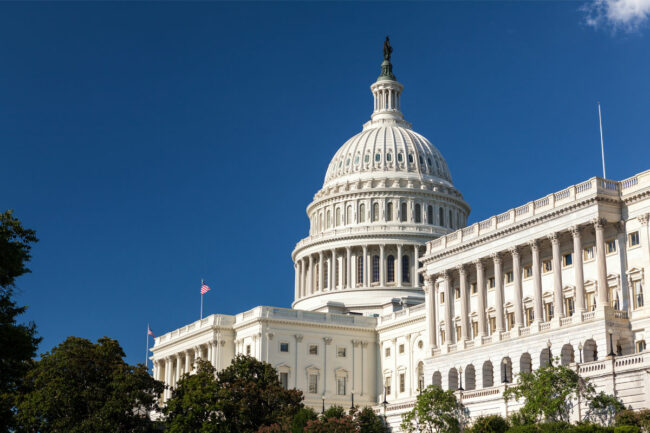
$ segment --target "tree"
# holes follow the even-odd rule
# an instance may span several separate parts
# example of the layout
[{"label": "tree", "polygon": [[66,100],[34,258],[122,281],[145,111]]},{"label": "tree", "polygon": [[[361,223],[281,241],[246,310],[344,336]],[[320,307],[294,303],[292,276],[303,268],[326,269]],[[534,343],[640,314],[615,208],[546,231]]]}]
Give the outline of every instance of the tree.
[{"label": "tree", "polygon": [[489,415],[487,416],[481,416],[475,419],[471,427],[466,431],[469,433],[505,433],[510,427],[508,421],[504,418],[499,415]]},{"label": "tree", "polygon": [[25,378],[26,392],[19,397],[17,418],[19,431],[44,433],[57,432],[80,433],[84,432],[107,433],[119,432],[142,433],[155,431],[155,425],[148,414],[157,408],[156,401],[165,386],[150,376],[144,365],[131,366],[123,360],[125,354],[117,341],[106,337],[99,339],[97,344],[79,337],[69,337],[61,344],[48,353],[43,354],[41,360],[37,361]]},{"label": "tree", "polygon": [[518,415],[527,423],[533,423],[543,421],[549,422],[568,421],[573,406],[573,402],[579,395],[585,403],[589,400],[594,391],[593,386],[571,369],[561,365],[548,365],[528,373],[519,373],[516,385],[510,387],[503,393],[506,401],[512,398],[525,401]]},{"label": "tree", "polygon": [[292,420],[290,429],[291,433],[303,433],[308,421],[315,420],[319,417],[312,408],[308,407],[303,407],[297,411]]},{"label": "tree", "polygon": [[589,421],[603,425],[610,426],[612,425],[617,414],[625,409],[624,404],[617,398],[615,396],[609,395],[601,391],[601,392],[594,396],[589,403],[589,408],[586,417]]},{"label": "tree", "polygon": [[[285,423],[295,415],[302,406],[302,392],[297,390],[285,390],[279,382],[277,371],[268,363],[261,362],[249,356],[238,355],[227,368],[216,374],[216,379],[209,378],[215,372],[207,362],[198,362],[198,375],[202,376],[196,380],[193,376],[185,375],[179,382],[164,410],[168,431],[175,433],[210,433],[214,432],[245,433],[258,431],[259,427]],[[202,384],[202,379],[208,383]]]},{"label": "tree", "polygon": [[459,433],[467,421],[468,417],[468,412],[462,403],[458,402],[452,390],[443,391],[439,386],[429,385],[417,398],[414,408],[409,412],[403,415],[401,427],[405,432],[410,433],[420,432],[425,433]]},{"label": "tree", "polygon": [[336,405],[333,405],[326,409],[322,415],[323,420],[324,419],[335,418],[340,419],[346,416],[346,413],[344,408],[340,406]]},{"label": "tree", "polygon": [[34,323],[24,324],[19,324],[16,319],[26,311],[26,307],[19,307],[13,299],[16,278],[31,271],[25,266],[31,258],[30,254],[31,246],[37,239],[33,230],[23,228],[21,222],[13,216],[12,211],[0,212],[0,432],[8,432],[14,425],[15,401],[22,384],[23,378],[31,366],[41,339],[36,336],[36,329]]},{"label": "tree", "polygon": [[358,411],[355,409],[353,413],[354,418],[359,428],[359,433],[385,433],[387,430],[385,425],[382,419],[376,414],[372,408],[368,407],[364,407],[362,410]]}]

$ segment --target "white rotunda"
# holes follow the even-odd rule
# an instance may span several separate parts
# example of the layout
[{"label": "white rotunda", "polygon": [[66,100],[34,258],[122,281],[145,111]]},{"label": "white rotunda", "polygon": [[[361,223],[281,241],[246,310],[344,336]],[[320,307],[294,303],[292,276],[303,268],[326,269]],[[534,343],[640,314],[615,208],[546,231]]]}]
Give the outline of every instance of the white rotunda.
[{"label": "white rotunda", "polygon": [[403,86],[394,77],[389,51],[385,53],[381,74],[370,88],[374,97],[374,112],[362,131],[346,141],[334,156],[328,167],[323,185],[307,208],[310,225],[309,236],[297,243],[292,255],[296,272],[294,309],[344,313],[376,314],[423,302],[422,282],[416,270],[426,242],[465,226],[470,208],[453,184],[447,164],[439,150],[427,139],[413,130],[400,111]]}]

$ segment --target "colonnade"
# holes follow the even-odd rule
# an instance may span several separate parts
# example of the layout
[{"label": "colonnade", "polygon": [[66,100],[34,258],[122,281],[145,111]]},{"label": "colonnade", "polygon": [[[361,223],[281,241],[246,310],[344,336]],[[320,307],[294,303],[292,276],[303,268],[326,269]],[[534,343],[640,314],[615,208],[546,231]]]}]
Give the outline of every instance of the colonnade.
[{"label": "colonnade", "polygon": [[[593,227],[595,234],[596,264],[597,272],[597,305],[604,306],[608,304],[608,293],[604,235],[605,220],[597,219],[584,226],[574,226],[565,231],[555,232],[543,238],[532,239],[525,245],[514,246],[507,251],[497,251],[492,253],[489,258],[480,258],[470,264],[466,263],[426,276],[425,285],[429,345],[433,350],[444,343],[438,339],[441,335],[440,330],[444,331],[446,345],[470,340],[468,280],[472,274],[478,297],[478,336],[488,336],[488,318],[486,269],[491,266],[493,270],[495,296],[494,309],[495,326],[494,333],[505,332],[503,260],[512,260],[512,279],[514,294],[514,328],[521,328],[525,327],[524,316],[524,306],[522,298],[522,254],[530,254],[532,260],[533,300],[533,324],[538,324],[544,321],[542,290],[542,264],[540,260],[540,244],[550,243],[552,255],[553,291],[553,320],[559,321],[569,313],[564,308],[562,276],[562,257],[560,245],[560,237],[569,231],[573,241],[572,260],[575,277],[575,313],[580,314],[585,311],[585,296],[583,262],[582,229],[587,226]],[[458,280],[460,291],[460,335],[456,335],[453,308],[455,303],[452,282],[454,278]],[[444,294],[444,317],[438,317],[441,304],[440,292]]]},{"label": "colonnade", "polygon": [[294,266],[295,272],[295,300],[319,293],[330,291],[362,287],[366,288],[376,286],[383,287],[408,285],[414,287],[420,287],[418,271],[421,244],[380,244],[357,247],[333,248],[304,256],[297,260]]}]

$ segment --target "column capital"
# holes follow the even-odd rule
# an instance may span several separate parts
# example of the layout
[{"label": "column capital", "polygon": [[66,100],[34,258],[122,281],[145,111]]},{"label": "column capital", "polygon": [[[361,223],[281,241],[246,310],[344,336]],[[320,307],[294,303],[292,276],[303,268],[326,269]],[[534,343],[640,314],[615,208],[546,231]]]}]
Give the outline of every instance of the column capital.
[{"label": "column capital", "polygon": [[501,264],[502,262],[502,258],[500,253],[492,253],[490,256],[496,265],[497,264]]},{"label": "column capital", "polygon": [[580,226],[576,225],[569,227],[569,230],[573,238],[580,237],[581,237],[581,233]]},{"label": "column capital", "polygon": [[271,340],[274,338],[274,333],[272,332],[267,332],[267,337],[270,341]]},{"label": "column capital", "polygon": [[368,346],[368,342],[362,341],[361,340],[361,344],[363,348],[367,347]]},{"label": "column capital", "polygon": [[358,347],[361,343],[361,341],[359,340],[351,340],[351,342],[353,346],[354,347]]},{"label": "column capital", "polygon": [[303,335],[299,334],[295,334],[294,337],[296,341],[297,342],[301,342],[303,339]]},{"label": "column capital", "polygon": [[323,340],[325,344],[326,345],[327,345],[331,344],[332,340],[332,338],[330,337],[324,337]]},{"label": "column capital", "polygon": [[345,248],[348,253],[351,251],[351,247],[350,246],[346,246]]},{"label": "column capital", "polygon": [[559,238],[557,233],[555,232],[547,235],[547,237],[551,242],[553,244],[559,243]]},{"label": "column capital", "polygon": [[456,268],[459,273],[461,276],[461,277],[466,275],[467,272],[464,264],[459,264],[461,265],[457,265]]},{"label": "column capital", "polygon": [[591,222],[596,230],[602,230],[607,222],[605,218],[601,218],[598,217],[593,219],[592,218]]},{"label": "column capital", "polygon": [[477,270],[486,268],[485,267],[485,264],[484,264],[482,259],[477,259],[472,262],[476,267]]},{"label": "column capital", "polygon": [[642,215],[637,216],[637,219],[641,225],[646,225],[647,227],[649,220],[650,222],[650,214],[647,213]]},{"label": "column capital", "polygon": [[509,248],[509,250],[510,254],[514,257],[515,256],[519,256],[520,254],[520,252],[518,246],[513,246]]},{"label": "column capital", "polygon": [[533,240],[528,241],[528,245],[531,249],[531,251],[535,251],[535,252],[539,251],[539,243],[537,239],[533,239]]}]

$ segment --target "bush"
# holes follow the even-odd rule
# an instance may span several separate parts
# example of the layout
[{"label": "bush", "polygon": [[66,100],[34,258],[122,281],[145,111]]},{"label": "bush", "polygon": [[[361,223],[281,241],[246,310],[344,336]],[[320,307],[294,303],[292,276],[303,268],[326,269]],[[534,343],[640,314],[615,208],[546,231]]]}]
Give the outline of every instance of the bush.
[{"label": "bush", "polygon": [[316,413],[312,408],[308,407],[303,407],[297,411],[293,418],[291,422],[291,433],[303,433],[308,421],[316,420],[318,417]]},{"label": "bush", "polygon": [[325,410],[322,416],[323,419],[327,419],[332,418],[340,419],[346,416],[346,412],[344,408],[340,406],[336,405],[334,405]]},{"label": "bush", "polygon": [[509,424],[506,419],[505,419],[499,415],[491,415],[487,416],[482,416],[477,418],[470,429],[466,430],[469,433],[505,433],[507,430],[508,432]]},{"label": "bush", "polygon": [[541,433],[541,430],[538,425],[533,424],[529,424],[527,425],[515,425],[511,427],[507,431],[507,433]]},{"label": "bush", "polygon": [[617,426],[624,426],[629,425],[638,427],[640,431],[650,432],[650,410],[646,409],[641,411],[625,410],[620,412],[616,415],[615,424]]},{"label": "bush", "polygon": [[639,427],[632,425],[622,425],[624,426],[619,426],[614,428],[614,433],[641,433],[641,431]]},{"label": "bush", "polygon": [[604,427],[597,424],[587,423],[583,423],[572,427],[570,431],[572,433],[614,433],[613,427]]}]

